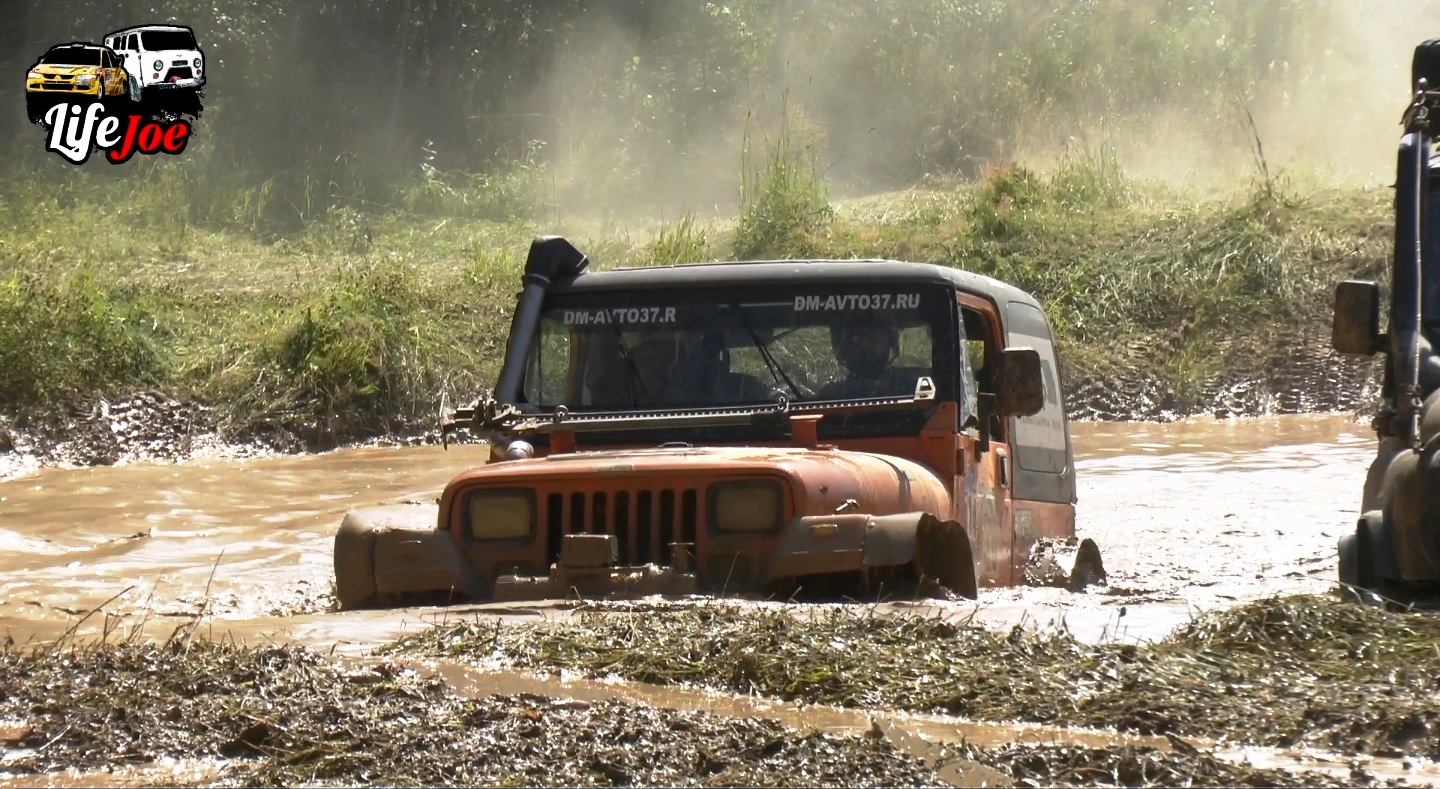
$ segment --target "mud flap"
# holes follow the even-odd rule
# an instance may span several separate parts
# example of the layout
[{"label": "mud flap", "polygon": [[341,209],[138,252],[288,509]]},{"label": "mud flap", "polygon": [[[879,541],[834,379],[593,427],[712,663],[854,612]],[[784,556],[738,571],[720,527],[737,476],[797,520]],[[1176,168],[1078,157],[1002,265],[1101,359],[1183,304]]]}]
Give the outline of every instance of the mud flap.
[{"label": "mud flap", "polygon": [[923,584],[935,584],[970,600],[978,599],[978,588],[975,565],[968,534],[959,522],[951,520],[942,520],[932,515],[926,514],[921,517],[916,530],[914,553],[915,564]]},{"label": "mud flap", "polygon": [[[1036,541],[1027,560],[1023,575],[1024,585],[1063,588],[1073,592],[1083,592],[1088,586],[1105,584],[1108,578],[1098,546],[1091,538],[1079,539],[1073,538],[1059,539],[1043,538]],[[1068,573],[1063,568],[1067,565],[1072,568]]]}]

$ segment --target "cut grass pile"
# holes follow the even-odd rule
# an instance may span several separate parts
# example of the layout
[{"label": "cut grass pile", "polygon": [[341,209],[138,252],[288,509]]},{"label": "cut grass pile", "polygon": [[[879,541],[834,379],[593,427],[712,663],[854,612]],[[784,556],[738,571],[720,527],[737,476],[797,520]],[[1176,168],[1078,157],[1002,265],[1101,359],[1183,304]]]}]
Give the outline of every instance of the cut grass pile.
[{"label": "cut grass pile", "polygon": [[[83,780],[123,782],[128,767],[154,783],[177,785],[454,785],[939,786],[945,769],[970,769],[967,760],[999,770],[1023,786],[1314,786],[1377,785],[1375,777],[1358,768],[1347,780],[1320,773],[1255,768],[1199,752],[1170,752],[1138,747],[1094,748],[1020,744],[995,748],[936,746],[923,756],[906,750],[878,728],[865,735],[801,731],[768,719],[727,717],[700,711],[680,711],[615,700],[591,703],[532,695],[462,697],[438,680],[387,661],[336,661],[299,646],[246,647],[192,638],[193,623],[164,643],[121,640],[33,647],[0,646],[0,775],[24,776],[79,769]],[[163,766],[172,758],[187,769],[167,776]]]},{"label": "cut grass pile", "polygon": [[1149,645],[1085,644],[1064,633],[1016,629],[1007,634],[927,616],[893,614],[846,606],[816,609],[813,616],[728,605],[668,605],[659,610],[624,613],[598,603],[571,622],[515,627],[480,621],[442,626],[403,639],[391,650],[468,659],[497,659],[519,666],[570,670],[660,684],[678,683],[805,702],[947,713],[980,720],[1037,722],[1211,738],[1238,743],[1278,746],[1309,745],[1347,752],[1440,758],[1440,619],[1420,614],[1388,613],[1315,596],[1274,598],[1198,618],[1163,640]]},{"label": "cut grass pile", "polygon": [[934,770],[880,738],[796,731],[766,719],[736,719],[615,702],[586,704],[525,695],[466,699],[452,693],[444,683],[386,663],[344,666],[300,647],[249,648],[179,638],[164,644],[125,642],[40,650],[10,647],[0,652],[0,714],[9,750],[0,771],[14,774],[143,766],[167,758],[205,760],[219,767],[218,784],[236,786],[326,785],[509,786],[559,785],[850,786],[884,785],[941,786]]}]

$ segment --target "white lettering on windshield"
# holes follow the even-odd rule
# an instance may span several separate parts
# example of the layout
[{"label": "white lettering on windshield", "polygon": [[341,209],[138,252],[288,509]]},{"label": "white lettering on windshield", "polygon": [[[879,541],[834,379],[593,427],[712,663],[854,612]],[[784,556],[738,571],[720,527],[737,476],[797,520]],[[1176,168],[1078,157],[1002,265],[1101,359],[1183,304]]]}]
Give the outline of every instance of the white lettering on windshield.
[{"label": "white lettering on windshield", "polygon": [[795,296],[793,306],[794,311],[890,310],[918,309],[920,305],[920,293],[882,293],[880,294],[855,294]]},{"label": "white lettering on windshield", "polygon": [[584,326],[591,325],[629,324],[653,324],[674,323],[676,319],[676,307],[636,307],[630,308],[621,307],[615,308],[563,310],[563,324]]}]

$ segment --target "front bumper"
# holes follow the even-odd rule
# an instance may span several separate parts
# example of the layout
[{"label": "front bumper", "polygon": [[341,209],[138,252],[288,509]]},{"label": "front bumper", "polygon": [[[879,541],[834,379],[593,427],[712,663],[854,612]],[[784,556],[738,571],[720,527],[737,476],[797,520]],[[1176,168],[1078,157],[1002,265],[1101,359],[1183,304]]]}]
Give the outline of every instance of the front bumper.
[{"label": "front bumper", "polygon": [[629,566],[617,565],[618,551],[615,536],[606,534],[571,534],[565,536],[559,561],[551,567],[548,576],[505,575],[497,579],[494,586],[493,601],[507,602],[555,599],[577,594],[584,598],[620,598],[656,595],[689,595],[698,592],[698,577],[690,570],[692,544],[675,543],[675,560],[673,566],[659,567],[655,565]]},{"label": "front bumper", "polygon": [[171,90],[185,90],[200,89],[205,85],[206,81],[205,77],[203,76],[173,81],[166,81],[153,83],[146,86],[149,89],[166,91]]},{"label": "front bumper", "polygon": [[85,96],[98,97],[102,88],[98,80],[89,85],[81,87],[71,81],[33,80],[26,81],[26,93],[28,98],[76,96]]}]

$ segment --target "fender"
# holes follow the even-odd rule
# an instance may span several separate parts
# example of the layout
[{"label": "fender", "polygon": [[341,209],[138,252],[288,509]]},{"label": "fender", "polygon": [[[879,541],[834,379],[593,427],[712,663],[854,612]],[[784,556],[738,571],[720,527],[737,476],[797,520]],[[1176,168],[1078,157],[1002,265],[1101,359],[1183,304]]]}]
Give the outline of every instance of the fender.
[{"label": "fender", "polygon": [[970,599],[978,597],[974,562],[968,535],[958,522],[941,520],[931,513],[911,512],[882,516],[858,514],[805,516],[791,522],[782,533],[767,568],[766,580],[770,582],[816,574],[860,571],[871,568],[902,566],[913,562],[921,574]]},{"label": "fender", "polygon": [[444,595],[475,599],[487,596],[481,579],[460,553],[449,533],[435,528],[436,509],[432,506],[401,504],[348,512],[336,534],[334,547],[336,594],[342,609],[356,608],[399,596]]}]

